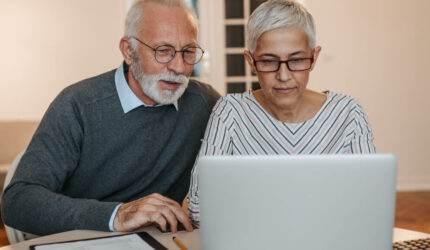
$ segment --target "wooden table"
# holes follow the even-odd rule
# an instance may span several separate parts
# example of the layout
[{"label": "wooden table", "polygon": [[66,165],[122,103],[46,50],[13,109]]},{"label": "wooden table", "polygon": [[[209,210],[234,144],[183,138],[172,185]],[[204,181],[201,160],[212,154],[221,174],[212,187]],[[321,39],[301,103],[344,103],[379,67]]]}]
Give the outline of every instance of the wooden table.
[{"label": "wooden table", "polygon": [[[92,238],[113,235],[117,235],[122,233],[105,232],[82,230],[75,230],[42,237],[26,241],[16,244],[3,247],[0,250],[28,250],[30,245],[63,241],[67,241],[74,240]],[[176,250],[181,250],[172,240],[172,236],[177,236],[186,247],[191,250],[197,249],[196,250],[200,249],[200,231],[197,229],[192,232],[181,232],[174,234],[162,234],[154,227],[148,227],[145,231],[147,232],[162,244],[169,249]],[[429,238],[430,234],[397,228],[394,228],[393,242],[422,238]]]}]

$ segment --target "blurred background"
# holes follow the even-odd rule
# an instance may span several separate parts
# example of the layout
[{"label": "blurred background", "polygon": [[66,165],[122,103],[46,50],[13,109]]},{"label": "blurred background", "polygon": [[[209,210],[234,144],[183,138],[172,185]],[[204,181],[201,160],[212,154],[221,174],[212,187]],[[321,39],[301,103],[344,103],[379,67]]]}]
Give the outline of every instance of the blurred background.
[{"label": "blurred background", "polygon": [[[302,0],[304,4],[314,16],[317,28],[317,43],[322,46],[321,56],[311,76],[309,88],[317,90],[330,90],[348,94],[359,100],[366,110],[374,132],[377,151],[381,153],[394,153],[399,157],[398,188],[402,190],[430,189],[430,99],[427,95],[430,91],[430,69],[428,61],[430,57],[430,35],[428,31],[430,2],[426,0],[360,0]],[[123,32],[124,17],[133,0],[38,0],[0,0],[0,125],[0,163],[9,163],[14,155],[27,145],[20,144],[22,133],[26,133],[25,123],[34,129],[52,100],[64,87],[81,80],[118,67],[122,60],[118,45]],[[187,2],[198,10],[200,31],[200,44],[206,51],[204,59],[196,68],[194,75],[211,84],[221,93],[239,92],[258,87],[257,79],[251,73],[242,56],[245,45],[245,24],[250,12],[264,0],[193,0]],[[20,148],[12,148],[16,142]]]}]

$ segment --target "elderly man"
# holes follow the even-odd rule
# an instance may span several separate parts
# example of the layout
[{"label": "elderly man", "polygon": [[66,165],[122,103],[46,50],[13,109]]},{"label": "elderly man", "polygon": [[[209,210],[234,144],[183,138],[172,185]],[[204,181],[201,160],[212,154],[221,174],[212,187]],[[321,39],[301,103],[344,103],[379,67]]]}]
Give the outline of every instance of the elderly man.
[{"label": "elderly man", "polygon": [[59,94],[48,109],[22,159],[10,184],[4,192],[2,204],[3,219],[7,225],[33,234],[42,235],[77,229],[132,231],[150,224],[157,224],[166,231],[168,225],[174,233],[179,222],[188,230],[192,232],[191,222],[180,206],[189,186],[190,174],[211,110],[219,95],[208,85],[189,80],[193,67],[202,57],[204,51],[197,45],[197,27],[195,18],[191,11],[179,0],[147,0],[136,3],[127,14],[125,35],[120,42],[120,49],[124,58],[123,64],[117,69],[69,86]]}]

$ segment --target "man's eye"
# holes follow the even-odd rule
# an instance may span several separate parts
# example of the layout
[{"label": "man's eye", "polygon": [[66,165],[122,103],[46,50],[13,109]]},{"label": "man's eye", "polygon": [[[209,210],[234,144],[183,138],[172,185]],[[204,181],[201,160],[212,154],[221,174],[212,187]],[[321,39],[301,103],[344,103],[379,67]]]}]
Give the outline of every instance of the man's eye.
[{"label": "man's eye", "polygon": [[157,53],[161,55],[168,55],[172,53],[172,50],[169,48],[159,48],[158,50],[157,48]]},{"label": "man's eye", "polygon": [[195,54],[196,52],[196,48],[190,47],[183,49],[183,53],[188,54]]},{"label": "man's eye", "polygon": [[195,50],[187,49],[188,50],[184,50],[185,55],[186,54],[190,54],[190,55],[195,53]]}]

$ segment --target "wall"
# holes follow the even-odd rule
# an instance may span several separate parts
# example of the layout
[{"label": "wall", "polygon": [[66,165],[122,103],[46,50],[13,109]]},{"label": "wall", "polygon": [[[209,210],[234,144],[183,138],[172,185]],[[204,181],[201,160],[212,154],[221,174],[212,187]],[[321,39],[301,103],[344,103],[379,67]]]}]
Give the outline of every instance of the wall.
[{"label": "wall", "polygon": [[0,164],[10,163],[17,153],[26,147],[40,120],[51,101],[66,86],[83,79],[117,67],[121,63],[122,57],[118,48],[119,41],[123,32],[123,22],[126,7],[131,4],[129,0],[90,0],[43,0],[39,1],[27,0],[0,0],[0,65]]},{"label": "wall", "polygon": [[347,0],[306,0],[306,5],[315,17],[317,25],[317,41],[323,48],[320,59],[311,79],[310,88],[321,90],[327,89],[350,94],[361,102],[367,112],[374,132],[377,151],[397,154],[399,160],[398,179],[398,190],[420,189],[430,189],[430,97],[430,68],[429,64],[430,54],[430,34],[429,30],[430,16],[427,12],[430,8],[430,0],[412,0],[408,1],[396,0],[363,0],[359,1]]},{"label": "wall", "polygon": [[124,0],[72,0],[43,0],[39,1],[27,0],[0,0],[0,33],[2,38],[0,42],[0,108],[0,120],[40,120],[47,107],[54,97],[66,86],[83,79],[117,67],[121,62],[122,57],[119,51],[118,46],[123,30],[123,22],[125,9]]}]

